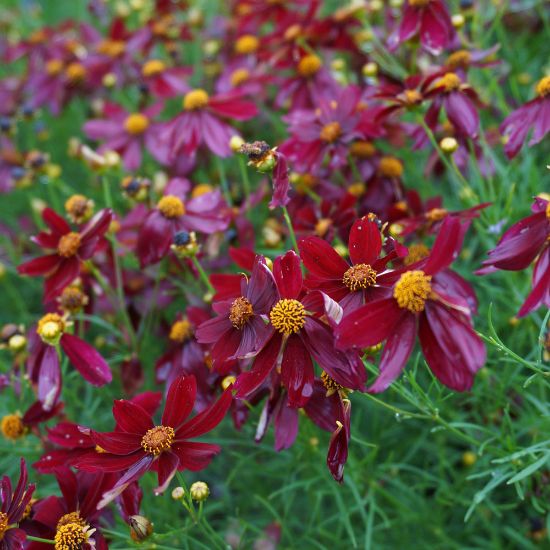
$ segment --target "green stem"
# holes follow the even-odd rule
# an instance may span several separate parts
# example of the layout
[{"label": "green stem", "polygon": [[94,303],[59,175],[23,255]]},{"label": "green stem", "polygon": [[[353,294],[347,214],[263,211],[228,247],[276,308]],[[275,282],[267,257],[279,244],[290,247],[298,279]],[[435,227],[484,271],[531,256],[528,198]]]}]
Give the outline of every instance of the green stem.
[{"label": "green stem", "polygon": [[201,264],[196,256],[193,256],[192,259],[194,265],[198,272],[200,277],[204,284],[208,289],[210,293],[215,293],[215,289],[214,288],[210,282],[208,277]]},{"label": "green stem", "polygon": [[286,207],[287,206],[282,206],[283,215],[289,231],[289,233],[293,247],[297,254],[299,254],[299,251],[295,234],[290,216]]},{"label": "green stem", "polygon": [[248,200],[249,199],[251,190],[249,176],[244,157],[242,155],[238,155],[238,161],[242,179],[245,198]]},{"label": "green stem", "polygon": [[26,538],[27,540],[44,543],[47,544],[55,545],[56,544],[54,540],[46,539],[38,537],[27,535]]},{"label": "green stem", "polygon": [[228,182],[226,177],[225,168],[221,159],[217,156],[215,156],[216,161],[220,177],[220,180],[223,194],[226,200],[227,204],[231,207],[233,206],[233,203],[229,188]]}]

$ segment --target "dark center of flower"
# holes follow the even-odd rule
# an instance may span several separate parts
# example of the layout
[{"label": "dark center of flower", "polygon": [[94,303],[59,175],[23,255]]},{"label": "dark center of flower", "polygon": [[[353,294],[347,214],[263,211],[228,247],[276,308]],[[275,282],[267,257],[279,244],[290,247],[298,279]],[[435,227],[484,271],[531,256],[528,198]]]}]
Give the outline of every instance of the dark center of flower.
[{"label": "dark center of flower", "polygon": [[162,73],[167,68],[163,61],[157,59],[153,59],[148,61],[143,65],[142,70],[142,75],[145,77],[149,77],[157,75]]},{"label": "dark center of flower", "polygon": [[55,543],[54,550],[81,550],[84,544],[88,542],[89,538],[89,533],[86,524],[82,525],[79,521],[74,523],[67,523],[60,526],[57,530],[54,539]]},{"label": "dark center of flower", "polygon": [[183,101],[183,108],[187,111],[198,110],[203,108],[207,106],[209,99],[209,95],[205,90],[201,89],[195,89],[185,94]]},{"label": "dark center of flower", "polygon": [[23,422],[21,416],[18,414],[10,414],[3,417],[0,424],[0,430],[3,436],[7,439],[16,440],[23,436],[27,432],[26,427]]},{"label": "dark center of flower", "polygon": [[408,247],[408,254],[404,261],[405,265],[410,265],[422,259],[426,258],[429,254],[430,250],[425,244],[421,243],[415,243]]},{"label": "dark center of flower", "polygon": [[545,96],[550,94],[550,76],[545,76],[547,77],[543,77],[537,84],[536,87],[536,92],[539,97],[545,97]]},{"label": "dark center of flower", "polygon": [[149,118],[141,113],[133,113],[126,118],[124,122],[124,127],[127,133],[133,135],[137,135],[141,134],[146,131],[149,126]]},{"label": "dark center of flower", "polygon": [[76,254],[81,243],[81,237],[79,233],[75,232],[71,232],[62,236],[59,241],[57,249],[60,256],[67,258],[74,256]]},{"label": "dark center of flower", "polygon": [[435,222],[440,221],[446,217],[448,213],[446,209],[440,208],[433,208],[425,214],[427,220],[431,222]]},{"label": "dark center of flower", "polygon": [[358,264],[351,267],[343,274],[343,283],[352,291],[357,291],[361,289],[365,289],[376,284],[377,273],[369,264]]},{"label": "dark center of flower", "polygon": [[170,219],[174,219],[184,215],[185,213],[185,207],[181,199],[173,195],[166,195],[160,199],[157,205],[158,209],[165,218]]},{"label": "dark center of flower", "polygon": [[342,133],[342,128],[338,122],[332,122],[323,126],[321,130],[320,135],[321,140],[328,143],[332,143],[338,139]]},{"label": "dark center of flower", "polygon": [[321,59],[317,56],[312,54],[303,57],[299,62],[297,68],[298,73],[303,77],[308,78],[312,77],[321,69],[322,63]]},{"label": "dark center of flower", "polygon": [[172,326],[170,332],[169,338],[175,342],[182,343],[191,337],[192,333],[192,326],[190,322],[186,319],[182,319],[175,322]]},{"label": "dark center of flower", "polygon": [[439,79],[437,80],[436,85],[438,87],[443,87],[446,92],[451,92],[456,90],[460,88],[461,83],[461,79],[453,72],[449,72],[444,75]]},{"label": "dark center of flower", "polygon": [[77,286],[68,286],[63,291],[59,299],[59,303],[62,310],[73,314],[81,311],[83,307],[87,305],[88,301],[88,298],[84,292]]},{"label": "dark center of flower", "polygon": [[423,311],[425,307],[425,303],[432,291],[431,282],[431,276],[427,275],[422,270],[414,270],[406,272],[401,275],[394,288],[393,295],[397,302],[399,307],[406,309],[413,313],[419,313]]},{"label": "dark center of flower", "polygon": [[229,318],[234,328],[241,330],[245,325],[248,321],[254,314],[252,305],[249,300],[241,296],[235,299],[230,308]]},{"label": "dark center of flower", "polygon": [[379,163],[378,170],[381,176],[386,177],[393,178],[397,178],[402,176],[403,172],[403,166],[402,162],[398,159],[390,156],[386,156],[381,158]]},{"label": "dark center of flower", "polygon": [[141,445],[145,452],[150,453],[156,456],[170,449],[175,437],[175,432],[172,427],[159,425],[149,429],[142,438]]},{"label": "dark center of flower", "polygon": [[326,396],[328,397],[339,391],[345,389],[333,379],[323,370],[321,374],[321,379],[324,386],[327,391]]},{"label": "dark center of flower", "polygon": [[448,58],[446,64],[449,68],[453,69],[462,68],[466,68],[470,65],[471,61],[471,54],[466,50],[459,50],[452,53]]},{"label": "dark center of flower", "polygon": [[8,529],[8,517],[6,513],[2,512],[0,512],[0,540],[1,542],[3,538],[5,533]]},{"label": "dark center of flower", "polygon": [[286,335],[290,335],[299,331],[305,324],[305,318],[306,314],[304,306],[298,300],[292,299],[280,299],[272,309],[269,315],[273,327],[279,332]]}]

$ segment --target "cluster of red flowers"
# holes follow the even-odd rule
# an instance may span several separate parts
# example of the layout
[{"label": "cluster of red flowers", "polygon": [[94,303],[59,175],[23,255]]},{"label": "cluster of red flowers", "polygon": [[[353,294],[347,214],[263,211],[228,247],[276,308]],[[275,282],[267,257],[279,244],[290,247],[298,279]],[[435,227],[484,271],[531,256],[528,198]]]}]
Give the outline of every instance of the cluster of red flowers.
[{"label": "cluster of red flowers", "polygon": [[[487,174],[495,169],[480,144],[480,111],[488,109],[468,80],[470,68],[494,65],[496,48],[485,51],[466,49],[464,17],[452,19],[444,0],[407,0],[402,7],[374,11],[355,3],[325,17],[317,0],[277,2],[233,0],[229,17],[214,17],[209,25],[184,2],[157,0],[146,20],[111,15],[103,1],[92,0],[89,7],[96,25],[67,21],[14,43],[0,39],[2,59],[25,70],[0,81],[1,192],[27,186],[38,177],[56,179],[55,167],[45,152],[17,149],[16,124],[44,109],[57,116],[84,99],[91,113],[69,151],[93,173],[89,193],[66,196],[64,214],[47,206],[40,211],[45,227],[31,239],[46,255],[24,248],[29,259],[17,267],[20,274],[44,279],[44,314],[28,332],[14,325],[3,328],[2,343],[14,353],[13,371],[3,384],[17,386],[27,374],[37,397],[24,416],[12,413],[2,420],[2,434],[12,440],[32,432],[42,437],[45,455],[32,466],[57,477],[62,495],[32,500],[24,463],[15,493],[7,477],[1,482],[0,549],[44,548],[24,536],[53,540],[57,548],[108,548],[100,527],[111,520],[104,507],[114,500],[125,521],[140,512],[139,478],[151,469],[158,475],[157,494],[166,490],[177,471],[204,469],[221,448],[192,440],[217,427],[229,410],[237,430],[248,420],[251,409],[262,406],[255,438],[259,442],[273,422],[276,450],[288,449],[296,440],[300,410],[331,436],[326,460],[331,475],[341,483],[350,439],[351,391],[382,393],[401,375],[417,341],[431,374],[454,391],[468,391],[486,358],[485,346],[473,327],[478,302],[471,284],[453,269],[470,226],[490,204],[485,203],[455,212],[444,207],[440,197],[423,198],[405,182],[406,168],[400,159],[385,152],[408,143],[432,153],[425,173],[437,175],[452,166],[467,175],[470,153]],[[535,261],[532,291],[519,311],[521,316],[550,303],[550,197],[536,196],[532,214],[509,228],[479,271],[523,270]],[[103,433],[67,420],[62,409],[66,358],[87,383],[100,387],[119,379],[127,398],[113,404],[114,431]],[[550,80],[547,75],[536,85],[536,98],[509,115],[501,125],[506,155],[515,157],[533,127],[530,147],[550,132]],[[145,331],[154,333],[164,346],[154,368],[156,381],[164,391],[165,407],[159,424],[153,419],[163,394],[139,391],[144,379],[139,342]],[[118,367],[88,342],[94,319],[118,319],[104,339],[128,355]],[[386,67],[368,56],[373,43],[394,62]],[[180,313],[152,325],[152,308],[161,313],[174,305]],[[183,52],[193,49],[192,41],[202,47],[202,58],[187,66]],[[102,183],[105,207],[96,212],[90,193]],[[260,140],[287,132],[275,148]],[[227,177],[232,161],[239,179]],[[197,283],[204,284],[208,293],[197,296]],[[40,425],[54,420],[46,437]],[[378,372],[374,381],[367,381],[368,370]],[[263,180],[250,187],[257,171]],[[219,179],[220,186],[199,181]],[[366,19],[376,26],[366,32]]]}]

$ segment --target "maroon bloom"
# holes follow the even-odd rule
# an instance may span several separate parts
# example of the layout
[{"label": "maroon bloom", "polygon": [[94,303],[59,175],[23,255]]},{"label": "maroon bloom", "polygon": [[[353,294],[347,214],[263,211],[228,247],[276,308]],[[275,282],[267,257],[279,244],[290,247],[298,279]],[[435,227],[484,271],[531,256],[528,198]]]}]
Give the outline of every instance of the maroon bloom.
[{"label": "maroon bloom", "polygon": [[448,216],[442,224],[429,257],[396,272],[399,276],[393,286],[392,296],[368,303],[345,316],[336,329],[337,345],[342,348],[373,346],[385,341],[381,357],[379,378],[368,390],[375,393],[383,391],[399,376],[413,349],[417,332],[425,358],[434,375],[445,385],[457,391],[470,390],[475,373],[484,365],[486,354],[485,347],[471,326],[471,316],[476,308],[472,290],[462,278],[447,269],[459,253],[468,224]]},{"label": "maroon bloom", "polygon": [[186,67],[167,67],[165,63],[158,59],[150,59],[143,64],[141,71],[143,82],[147,89],[153,96],[164,99],[173,97],[185,93],[189,90],[189,86],[184,78],[191,74],[191,70]]},{"label": "maroon bloom", "polygon": [[382,258],[379,257],[382,251],[383,241],[377,222],[362,218],[354,223],[350,231],[349,246],[351,265],[345,260],[324,240],[315,236],[306,237],[299,242],[300,255],[309,273],[305,282],[306,288],[322,291],[340,304],[345,312],[353,311],[367,302],[391,295],[391,288],[396,279],[392,271],[387,269],[387,265],[391,260],[407,255],[407,249],[390,238],[389,244],[393,250]]},{"label": "maroon bloom", "polygon": [[423,48],[434,55],[438,54],[449,45],[455,34],[450,15],[445,2],[441,0],[405,0],[402,20],[398,29],[390,38],[390,46],[396,47],[403,42],[407,41],[418,35]]},{"label": "maroon bloom", "polygon": [[496,247],[488,253],[489,258],[483,262],[484,268],[476,273],[485,274],[500,270],[518,271],[526,268],[535,260],[532,282],[532,290],[518,312],[520,318],[544,305],[550,308],[550,199],[540,196],[535,198],[532,208],[533,214],[517,222],[504,233]]},{"label": "maroon bloom", "polygon": [[45,275],[44,302],[50,301],[60,294],[64,288],[74,281],[80,275],[81,262],[89,259],[94,255],[103,236],[109,227],[112,216],[111,210],[105,209],[100,211],[85,225],[78,231],[72,231],[68,223],[51,209],[47,207],[42,213],[43,221],[50,227],[50,232],[41,232],[30,240],[46,249],[55,250],[54,253],[34,259],[18,266],[18,273],[33,276]]},{"label": "maroon bloom", "polygon": [[326,373],[339,384],[347,388],[363,390],[367,372],[357,354],[340,352],[335,348],[332,327],[321,320],[324,315],[336,323],[342,315],[341,308],[327,296],[320,292],[314,292],[304,296],[300,259],[292,250],[283,255],[274,260],[273,272],[277,288],[272,300],[275,304],[269,313],[270,325],[270,334],[263,347],[256,357],[251,370],[240,375],[237,379],[235,386],[238,398],[245,398],[260,386],[275,367],[280,368],[282,383],[288,391],[289,407],[303,407],[309,400],[313,391],[314,377],[313,357]]},{"label": "maroon bloom", "polygon": [[506,155],[511,158],[515,157],[521,148],[528,135],[529,131],[533,128],[533,133],[531,138],[528,143],[530,147],[540,142],[550,130],[550,76],[546,76],[539,81],[536,86],[537,97],[517,109],[506,118],[500,127],[500,132],[505,136],[506,140],[504,148]]},{"label": "maroon bloom", "polygon": [[26,535],[24,531],[18,528],[17,524],[23,519],[25,511],[30,501],[35,488],[34,484],[28,485],[28,478],[26,466],[24,459],[20,460],[20,477],[14,491],[10,479],[5,475],[0,482],[0,498],[1,502],[0,511],[0,550],[22,550],[26,539]]},{"label": "maroon bloom", "polygon": [[89,431],[93,441],[106,452],[84,457],[77,461],[76,466],[86,471],[125,472],[110,490],[105,493],[97,508],[102,508],[118,496],[134,481],[138,480],[146,471],[153,470],[157,472],[158,486],[154,493],[159,494],[166,489],[177,470],[199,471],[207,467],[214,456],[220,452],[220,447],[214,444],[188,441],[215,428],[224,417],[232,402],[231,385],[216,402],[190,420],[186,420],[193,409],[196,396],[196,382],[193,376],[186,377],[182,376],[175,380],[169,389],[160,425],[155,425],[151,414],[138,405],[128,401],[120,400],[114,402],[113,413],[118,427],[117,431],[105,433]]}]

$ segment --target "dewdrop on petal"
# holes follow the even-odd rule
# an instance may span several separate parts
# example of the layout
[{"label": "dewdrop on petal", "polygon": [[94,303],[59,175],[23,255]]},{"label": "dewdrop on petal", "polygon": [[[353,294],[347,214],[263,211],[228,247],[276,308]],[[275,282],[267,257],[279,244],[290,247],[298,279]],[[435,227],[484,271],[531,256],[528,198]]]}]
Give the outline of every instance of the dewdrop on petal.
[{"label": "dewdrop on petal", "polygon": [[210,494],[210,490],[207,484],[201,481],[197,481],[192,484],[190,488],[190,493],[193,500],[197,502],[204,502],[208,498]]},{"label": "dewdrop on petal", "polygon": [[134,515],[129,517],[130,531],[130,536],[134,541],[139,542],[144,540],[148,538],[153,532],[153,525],[149,519],[143,516],[139,515]]},{"label": "dewdrop on petal", "polygon": [[458,143],[456,139],[452,137],[444,137],[440,142],[440,146],[443,152],[449,154],[451,154],[455,152],[458,148]]},{"label": "dewdrop on petal", "polygon": [[183,487],[179,486],[177,487],[176,487],[172,490],[171,495],[172,499],[176,500],[180,500],[184,498],[185,494]]}]

